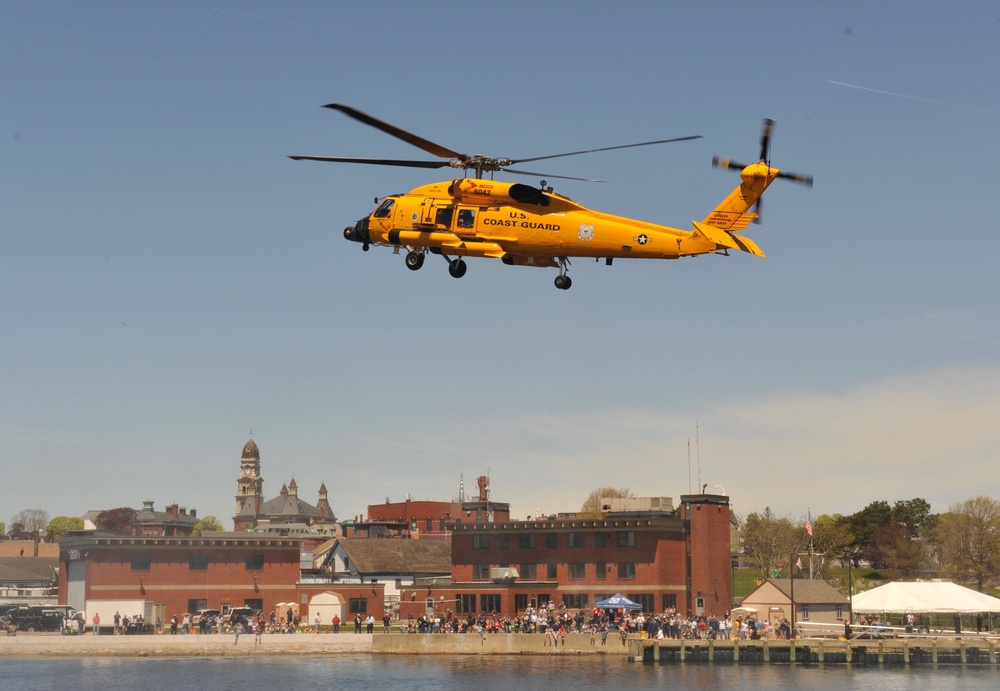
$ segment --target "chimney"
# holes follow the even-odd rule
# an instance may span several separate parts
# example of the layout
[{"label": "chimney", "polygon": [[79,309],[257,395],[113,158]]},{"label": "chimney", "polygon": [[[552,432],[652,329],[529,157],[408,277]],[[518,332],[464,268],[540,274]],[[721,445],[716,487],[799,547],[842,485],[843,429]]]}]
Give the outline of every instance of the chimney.
[{"label": "chimney", "polygon": [[193,518],[197,518],[196,509],[191,509],[190,512],[190,516]]}]

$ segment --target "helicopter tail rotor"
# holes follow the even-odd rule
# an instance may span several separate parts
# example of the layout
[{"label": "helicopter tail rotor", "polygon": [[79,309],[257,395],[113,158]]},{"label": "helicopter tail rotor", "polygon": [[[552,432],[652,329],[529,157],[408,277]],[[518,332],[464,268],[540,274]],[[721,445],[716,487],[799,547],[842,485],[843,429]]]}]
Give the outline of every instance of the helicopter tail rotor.
[{"label": "helicopter tail rotor", "polygon": [[[771,118],[764,118],[760,141],[760,153],[758,165],[762,164],[766,175],[788,180],[811,187],[813,186],[813,175],[786,172],[772,169],[770,165],[770,147],[775,120]],[[733,169],[744,171],[751,167],[716,155],[711,162],[714,167],[726,170]],[[761,209],[761,198],[759,195],[750,210],[754,215],[753,223],[760,223]]]}]

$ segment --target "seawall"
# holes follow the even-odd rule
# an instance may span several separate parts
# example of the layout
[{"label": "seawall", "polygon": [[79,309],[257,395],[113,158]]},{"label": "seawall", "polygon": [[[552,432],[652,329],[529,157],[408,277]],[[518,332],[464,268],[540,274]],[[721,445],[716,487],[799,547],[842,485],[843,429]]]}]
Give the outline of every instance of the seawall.
[{"label": "seawall", "polygon": [[260,643],[256,643],[254,634],[242,634],[237,641],[233,634],[106,636],[61,636],[57,634],[21,633],[15,636],[4,636],[0,632],[0,657],[215,657],[289,655],[318,656],[340,654],[537,655],[604,655],[626,659],[628,651],[619,638],[609,636],[605,646],[601,646],[599,639],[591,646],[589,634],[570,634],[556,647],[546,645],[546,637],[540,634],[488,634],[484,638],[475,633],[463,634],[270,634],[262,636]]}]

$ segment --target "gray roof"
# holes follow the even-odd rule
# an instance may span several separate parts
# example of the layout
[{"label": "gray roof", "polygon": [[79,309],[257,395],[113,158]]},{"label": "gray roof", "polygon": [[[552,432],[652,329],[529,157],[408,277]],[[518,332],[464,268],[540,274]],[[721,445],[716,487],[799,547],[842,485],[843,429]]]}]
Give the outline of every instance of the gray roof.
[{"label": "gray roof", "polygon": [[[823,580],[815,579],[794,579],[794,585],[795,603],[800,604],[839,604],[846,605],[850,602],[846,596]],[[791,600],[792,583],[791,579],[768,579],[768,581],[783,594]]]},{"label": "gray roof", "polygon": [[0,585],[9,585],[13,586],[32,583],[47,583],[57,580],[59,562],[58,558],[10,557],[2,557],[0,561]]},{"label": "gray roof", "polygon": [[360,574],[451,575],[451,538],[420,539],[390,538],[338,538],[337,543]]}]

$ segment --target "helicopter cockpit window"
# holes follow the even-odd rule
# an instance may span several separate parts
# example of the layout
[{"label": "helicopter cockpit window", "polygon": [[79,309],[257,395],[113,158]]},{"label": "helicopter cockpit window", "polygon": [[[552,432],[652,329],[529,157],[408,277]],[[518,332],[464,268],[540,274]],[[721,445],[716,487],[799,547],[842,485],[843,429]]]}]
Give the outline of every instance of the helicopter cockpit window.
[{"label": "helicopter cockpit window", "polygon": [[394,203],[394,199],[386,199],[377,209],[373,215],[374,218],[386,218],[390,216]]},{"label": "helicopter cockpit window", "polygon": [[462,209],[459,210],[457,227],[462,228],[472,228],[474,225],[475,211],[471,209]]},{"label": "helicopter cockpit window", "polygon": [[445,228],[449,228],[451,224],[453,213],[453,208],[449,207],[441,208],[436,210],[435,220],[435,224]]}]

